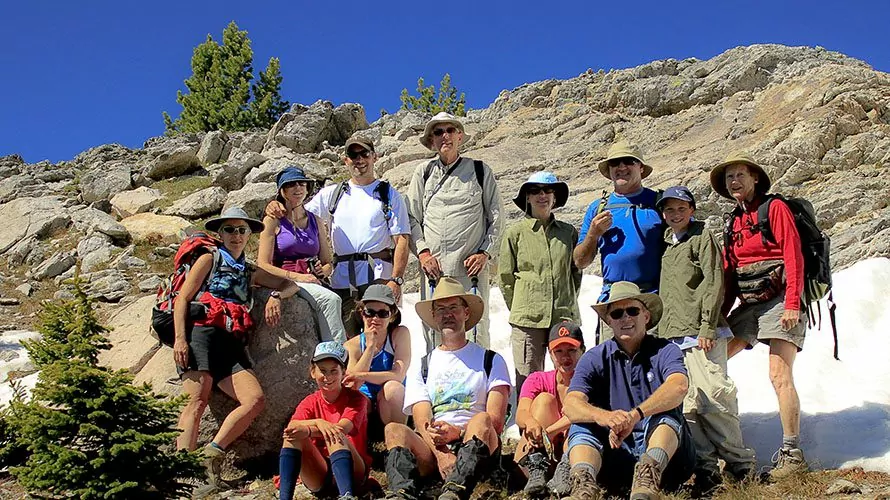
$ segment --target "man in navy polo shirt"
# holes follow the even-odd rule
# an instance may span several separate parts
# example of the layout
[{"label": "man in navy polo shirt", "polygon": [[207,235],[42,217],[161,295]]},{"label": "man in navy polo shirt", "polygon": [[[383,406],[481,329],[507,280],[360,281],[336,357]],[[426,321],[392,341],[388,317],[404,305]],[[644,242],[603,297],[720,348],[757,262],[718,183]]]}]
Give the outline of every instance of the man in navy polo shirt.
[{"label": "man in navy polo shirt", "polygon": [[571,422],[567,445],[571,464],[572,498],[597,498],[604,488],[613,492],[624,491],[631,484],[631,500],[659,498],[660,489],[675,490],[691,476],[695,462],[694,444],[682,413],[682,404],[688,388],[688,381],[682,353],[674,343],[645,334],[648,330],[656,326],[662,315],[662,302],[656,294],[642,293],[636,283],[618,282],[612,285],[610,298],[592,307],[613,330],[614,337],[586,352],[579,361],[565,400],[564,413]]}]

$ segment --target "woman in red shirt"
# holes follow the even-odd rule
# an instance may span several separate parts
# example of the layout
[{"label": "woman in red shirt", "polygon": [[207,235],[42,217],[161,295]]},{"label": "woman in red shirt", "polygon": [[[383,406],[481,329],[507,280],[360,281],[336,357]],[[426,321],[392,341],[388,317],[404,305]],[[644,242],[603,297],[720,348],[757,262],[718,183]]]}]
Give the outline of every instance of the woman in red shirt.
[{"label": "woman in red shirt", "polygon": [[[723,307],[734,336],[728,347],[730,357],[745,348],[751,348],[759,341],[769,345],[769,375],[777,396],[783,432],[783,444],[773,457],[775,467],[770,474],[774,480],[807,470],[807,465],[800,447],[800,401],[794,384],[792,368],[796,355],[803,347],[805,332],[805,313],[801,299],[804,280],[804,264],[800,241],[792,213],[785,203],[777,199],[770,201],[766,195],[772,183],[764,169],[745,153],[734,153],[711,171],[710,180],[713,189],[723,197],[733,200],[737,205],[730,220],[728,245],[724,252],[725,292]],[[758,207],[769,201],[768,217],[773,239],[763,237],[758,219]],[[729,313],[737,298],[741,304]]]}]

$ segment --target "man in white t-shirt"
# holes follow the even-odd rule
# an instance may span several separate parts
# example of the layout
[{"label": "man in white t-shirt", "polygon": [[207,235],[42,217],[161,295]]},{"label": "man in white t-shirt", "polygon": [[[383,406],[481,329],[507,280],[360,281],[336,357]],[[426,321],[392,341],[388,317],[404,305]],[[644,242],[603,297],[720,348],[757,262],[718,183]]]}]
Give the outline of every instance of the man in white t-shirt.
[{"label": "man in white t-shirt", "polygon": [[[348,337],[354,337],[360,329],[354,317],[355,301],[363,295],[366,288],[375,282],[387,284],[392,290],[396,300],[400,301],[403,276],[408,258],[411,229],[406,204],[401,194],[387,182],[377,179],[373,166],[378,158],[372,140],[358,135],[347,140],[344,161],[350,175],[350,180],[324,187],[305,205],[305,209],[315,215],[327,228],[334,256],[335,267],[331,279],[331,287],[342,299],[343,322]],[[276,213],[275,200],[267,206],[266,214],[278,217],[284,213]]]},{"label": "man in white t-shirt", "polygon": [[501,356],[467,340],[465,332],[480,320],[485,308],[481,297],[466,292],[462,284],[453,278],[442,277],[430,299],[416,303],[416,310],[421,319],[441,333],[442,343],[425,358],[419,367],[413,367],[406,381],[405,412],[413,415],[416,431],[402,424],[390,422],[385,429],[385,441],[387,449],[386,470],[389,483],[389,497],[416,499],[419,492],[416,478],[432,475],[437,469],[445,481],[439,500],[466,500],[485,470],[485,465],[500,446],[499,437],[505,425],[506,411],[511,385],[506,363]]}]

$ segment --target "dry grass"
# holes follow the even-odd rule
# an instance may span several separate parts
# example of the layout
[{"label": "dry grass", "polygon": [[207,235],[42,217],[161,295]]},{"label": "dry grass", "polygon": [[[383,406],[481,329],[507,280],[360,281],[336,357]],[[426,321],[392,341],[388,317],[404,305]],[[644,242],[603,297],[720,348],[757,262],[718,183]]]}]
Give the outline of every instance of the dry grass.
[{"label": "dry grass", "polygon": [[211,186],[211,180],[209,176],[192,175],[159,181],[151,185],[151,187],[161,192],[164,197],[155,204],[156,208],[163,209],[167,208],[180,199],[188,195]]}]

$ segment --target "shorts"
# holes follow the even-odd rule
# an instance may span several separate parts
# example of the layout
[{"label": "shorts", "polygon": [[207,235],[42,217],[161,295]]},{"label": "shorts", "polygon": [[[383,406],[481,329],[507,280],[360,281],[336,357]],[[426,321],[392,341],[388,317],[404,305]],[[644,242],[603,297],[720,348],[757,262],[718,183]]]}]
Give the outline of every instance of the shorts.
[{"label": "shorts", "polygon": [[678,419],[674,414],[662,413],[647,417],[644,432],[635,432],[631,435],[633,447],[626,438],[620,448],[614,449],[608,444],[609,429],[595,424],[572,424],[569,429],[566,450],[570,452],[571,448],[578,445],[591,446],[601,453],[602,467],[597,481],[609,491],[622,491],[630,488],[633,479],[634,467],[639,459],[646,452],[646,445],[652,432],[661,424],[669,425],[679,436],[679,445],[662,476],[662,489],[668,491],[675,490],[691,477],[696,461],[695,447],[689,430],[683,418]]},{"label": "shorts", "polygon": [[770,339],[778,339],[787,341],[795,345],[798,351],[802,351],[806,330],[807,316],[805,310],[801,310],[799,314],[801,321],[794,327],[787,331],[782,330],[781,317],[784,312],[785,292],[779,296],[766,302],[753,304],[742,304],[731,312],[727,319],[734,336],[748,343],[750,349],[759,341],[768,344]]},{"label": "shorts", "polygon": [[252,368],[252,364],[247,354],[245,346],[242,341],[236,338],[230,333],[214,327],[204,326],[194,326],[187,335],[187,340],[189,347],[189,360],[187,368],[176,367],[180,378],[188,371],[202,371],[209,372],[215,384],[238,372]]}]

